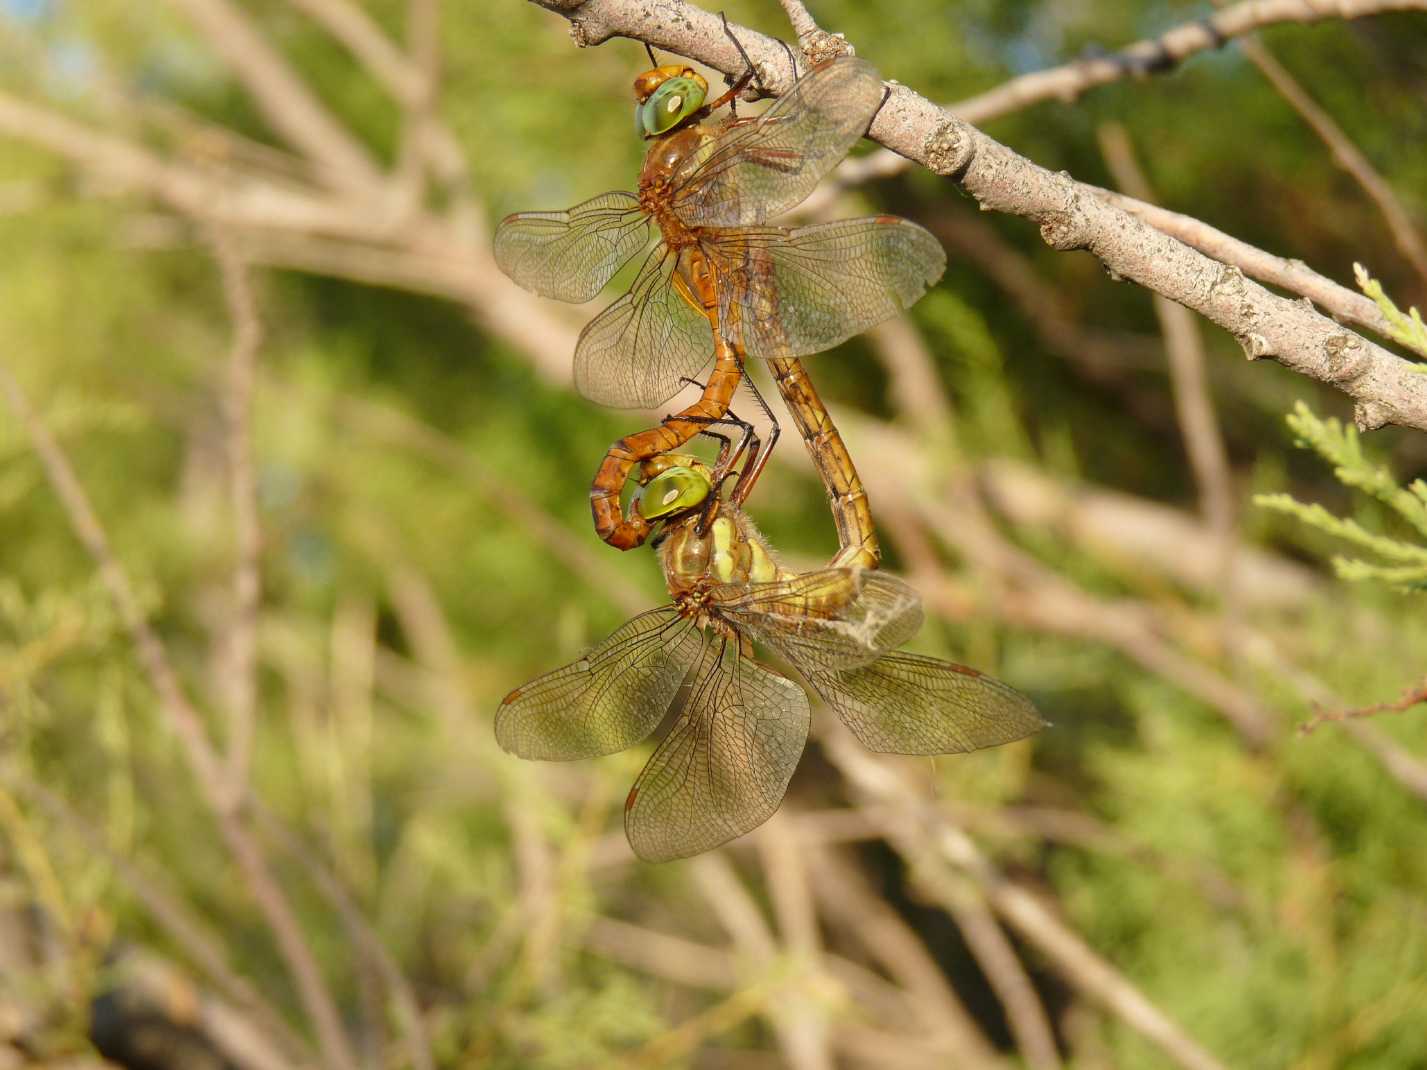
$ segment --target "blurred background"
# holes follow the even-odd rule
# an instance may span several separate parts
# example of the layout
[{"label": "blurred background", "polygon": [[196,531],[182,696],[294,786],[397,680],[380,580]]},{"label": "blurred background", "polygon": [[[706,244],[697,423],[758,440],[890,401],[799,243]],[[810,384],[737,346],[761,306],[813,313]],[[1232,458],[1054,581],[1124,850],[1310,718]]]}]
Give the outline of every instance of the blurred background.
[{"label": "blurred background", "polygon": [[[1316,715],[1395,703],[1427,674],[1424,596],[1371,578],[1347,582],[1328,560],[1345,547],[1320,525],[1254,505],[1253,495],[1288,493],[1419,551],[1424,538],[1392,506],[1337,479],[1284,418],[1302,401],[1318,417],[1352,419],[1348,400],[1267,361],[1251,362],[1220,330],[1109,277],[1093,257],[1052,252],[1026,220],[988,216],[952,185],[918,170],[847,187],[818,210],[832,216],[893,211],[926,225],[946,243],[943,281],[905,317],[812,362],[815,380],[851,443],[883,532],[888,564],[921,589],[929,621],[913,646],[993,673],[1029,694],[1052,724],[1039,738],[985,753],[932,760],[872,758],[823,711],[782,811],[764,830],[690,861],[637,864],[622,838],[621,802],[648,749],[594,761],[537,766],[496,749],[490,725],[497,702],[514,686],[575,657],[630,615],[666,601],[653,554],[605,548],[592,536],[586,490],[607,444],[659,415],[595,409],[569,386],[577,329],[601,304],[572,309],[523,294],[496,272],[488,245],[494,220],[518,209],[559,209],[609,189],[632,189],[643,152],[630,127],[632,77],[648,64],[640,44],[575,49],[564,19],[517,0],[0,0],[0,1067],[1417,1067],[1427,1065],[1427,706],[1294,729]],[[1360,261],[1403,308],[1427,302],[1427,18],[1419,11],[1277,28],[1072,98],[1006,109],[983,127],[1016,151],[1077,179],[1153,200],[1351,287]],[[819,22],[892,77],[947,103],[1213,14],[1205,4],[817,0]],[[750,505],[764,532],[793,561],[824,560],[837,545],[820,486],[788,436]],[[1306,415],[1299,433],[1367,482],[1375,465],[1403,485],[1427,471],[1427,437],[1389,428],[1352,443]],[[1362,157],[1388,191],[1386,211],[1339,165],[1294,87]],[[772,0],[725,0],[730,21],[791,39]]]}]

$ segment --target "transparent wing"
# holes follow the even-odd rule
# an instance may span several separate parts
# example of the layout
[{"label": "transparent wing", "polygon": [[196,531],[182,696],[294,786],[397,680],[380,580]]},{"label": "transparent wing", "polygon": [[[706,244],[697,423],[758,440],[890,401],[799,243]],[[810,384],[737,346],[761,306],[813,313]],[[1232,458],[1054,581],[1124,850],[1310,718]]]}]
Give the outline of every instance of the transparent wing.
[{"label": "transparent wing", "polygon": [[895,216],[876,216],[791,228],[751,228],[707,236],[703,244],[720,277],[721,316],[724,323],[735,325],[747,353],[765,358],[807,355],[827,350],[912,306],[941,276],[947,263],[942,245],[927,229]]},{"label": "transparent wing", "polygon": [[583,759],[617,752],[645,739],[659,725],[687,672],[697,659],[702,640],[700,632],[671,605],[635,617],[578,660],[546,674],[506,695],[494,720],[497,740],[502,749],[524,758],[551,760]]},{"label": "transparent wing", "polygon": [[810,684],[865,746],[876,752],[923,755],[966,752],[1010,742],[1034,734],[1046,725],[1028,698],[1000,681],[965,666],[917,654],[891,653],[863,666],[846,670],[805,674]]},{"label": "transparent wing", "polygon": [[673,279],[678,257],[661,242],[650,252],[629,291],[615,301],[587,325],[578,339],[574,360],[574,382],[579,393],[595,403],[617,408],[654,407],[671,398],[682,386],[681,377],[695,377],[710,360],[714,350],[711,324],[700,309],[694,306]]},{"label": "transparent wing", "polygon": [[758,223],[788,210],[806,198],[821,179],[863,135],[883,98],[883,84],[875,68],[865,60],[844,56],[811,70],[785,95],[757,117],[730,124],[708,150],[696,154],[674,178],[673,202],[678,216],[690,225],[723,226]]},{"label": "transparent wing", "polygon": [[719,586],[710,593],[716,613],[777,651],[803,673],[837,670],[870,662],[912,638],[922,625],[920,596],[905,581],[881,571],[850,568],[816,570],[772,583]]},{"label": "transparent wing", "polygon": [[648,221],[633,194],[612,190],[565,211],[515,213],[500,221],[494,237],[494,258],[503,272],[524,288],[545,297],[576,303],[592,300],[624,263],[640,251],[649,240]]},{"label": "transparent wing", "polygon": [[778,809],[806,742],[810,720],[808,697],[797,684],[739,655],[737,641],[709,642],[695,674],[689,701],[674,727],[652,755],[629,794],[625,810],[626,834],[635,853],[645,861],[666,861],[706,851],[762,824]]}]

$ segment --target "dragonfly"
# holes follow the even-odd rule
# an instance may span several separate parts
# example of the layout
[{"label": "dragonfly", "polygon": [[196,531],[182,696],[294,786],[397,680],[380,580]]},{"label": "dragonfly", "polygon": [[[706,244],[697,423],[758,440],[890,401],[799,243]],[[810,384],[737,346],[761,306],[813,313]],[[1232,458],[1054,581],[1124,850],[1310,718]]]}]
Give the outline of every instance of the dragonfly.
[{"label": "dragonfly", "polygon": [[646,459],[678,449],[727,412],[749,355],[766,359],[830,494],[849,503],[838,514],[857,519],[857,529],[839,532],[843,563],[872,565],[879,554],[857,469],[797,357],[826,350],[907,308],[942,276],[946,254],[933,234],[907,220],[886,214],[789,228],[766,222],[800,203],[866,131],[885,94],[880,75],[867,61],[846,55],[812,68],[781,98],[758,116],[711,118],[747,86],[751,72],[707,104],[708,82],[688,65],[658,66],[635,79],[636,129],[650,143],[636,192],[606,192],[565,211],[515,213],[499,223],[494,240],[496,262],[517,284],[550,298],[580,303],[594,298],[621,267],[648,249],[628,290],[586,325],[575,347],[574,380],[581,395],[613,407],[654,407],[668,400],[714,358],[700,399],[651,428],[612,445],[593,482],[590,501],[596,530],[605,541],[625,550],[642,544],[652,529],[635,500],[623,514],[620,497],[633,470]]},{"label": "dragonfly", "polygon": [[666,454],[641,463],[638,494],[643,516],[664,525],[656,540],[672,604],[636,616],[578,659],[510,692],[498,709],[494,731],[502,749],[526,759],[575,760],[616,753],[648,738],[670,713],[675,719],[628,793],[624,814],[627,839],[636,855],[647,862],[667,861],[704,852],[757,827],[778,810],[811,729],[808,690],[753,658],[755,640],[782,656],[864,745],[877,752],[925,755],[966,752],[1025,738],[1045,725],[1028,697],[968,666],[895,649],[914,636],[922,620],[920,600],[908,583],[880,570],[844,565],[797,573],[784,568],[740,507],[752,484],[742,476],[725,499],[723,461],[711,468],[690,455]]}]

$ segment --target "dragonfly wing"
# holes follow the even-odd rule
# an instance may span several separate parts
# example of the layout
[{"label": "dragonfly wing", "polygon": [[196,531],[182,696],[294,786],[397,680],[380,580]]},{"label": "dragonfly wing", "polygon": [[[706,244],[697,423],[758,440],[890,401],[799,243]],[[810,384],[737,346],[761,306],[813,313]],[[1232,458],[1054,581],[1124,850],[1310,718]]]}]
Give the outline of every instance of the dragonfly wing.
[{"label": "dragonfly wing", "polygon": [[731,226],[761,222],[792,208],[806,198],[821,179],[865,133],[882,100],[885,87],[872,63],[853,57],[842,57],[811,70],[785,95],[757,117],[728,125],[707,150],[696,154],[674,178],[673,200],[676,212],[686,224],[701,226]]},{"label": "dragonfly wing", "polygon": [[779,653],[806,675],[869,663],[913,637],[923,623],[920,597],[910,585],[893,575],[876,570],[837,568],[812,571],[772,583],[720,586],[711,593],[717,612]]},{"label": "dragonfly wing", "polygon": [[650,758],[628,796],[625,811],[626,834],[637,856],[647,861],[665,861],[700,853],[753,829],[768,819],[780,805],[807,739],[811,717],[807,696],[797,684],[739,655],[737,640],[708,643],[693,680],[691,697],[675,725]]},{"label": "dragonfly wing", "polygon": [[654,407],[669,399],[682,388],[682,377],[694,377],[709,361],[714,350],[710,320],[684,296],[672,279],[679,258],[662,242],[651,251],[630,290],[593,319],[581,333],[575,351],[574,376],[577,392],[595,403],[617,408]]},{"label": "dragonfly wing", "polygon": [[577,303],[593,300],[618,269],[648,243],[648,221],[633,194],[613,190],[564,211],[515,213],[500,221],[494,236],[494,257],[502,271],[524,288],[545,297]]},{"label": "dragonfly wing", "polygon": [[546,674],[507,695],[496,714],[495,728],[497,740],[502,749],[524,758],[551,760],[583,759],[618,752],[646,738],[661,721],[689,669],[697,659],[703,635],[671,605],[642,614],[629,621],[578,660]]},{"label": "dragonfly wing", "polygon": [[890,653],[866,665],[842,671],[806,673],[809,682],[864,745],[875,752],[922,755],[966,752],[1018,740],[1039,731],[1046,724],[1027,697],[1006,684],[966,666],[926,656],[907,653]]},{"label": "dragonfly wing", "polygon": [[751,228],[719,234],[704,241],[721,273],[730,280],[720,288],[723,321],[737,324],[746,352],[763,358],[807,355],[825,351],[910,307],[943,275],[946,260],[942,245],[927,229],[895,216],[875,216],[790,228]]}]

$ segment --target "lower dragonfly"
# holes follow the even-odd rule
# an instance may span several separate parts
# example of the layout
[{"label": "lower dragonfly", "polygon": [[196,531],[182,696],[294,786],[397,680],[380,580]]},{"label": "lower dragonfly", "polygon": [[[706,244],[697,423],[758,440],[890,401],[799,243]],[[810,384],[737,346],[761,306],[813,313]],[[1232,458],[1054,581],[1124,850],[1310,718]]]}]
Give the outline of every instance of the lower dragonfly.
[{"label": "lower dragonfly", "polygon": [[[494,730],[501,748],[523,758],[570,761],[615,753],[648,738],[671,711],[677,718],[640,773],[625,802],[625,833],[636,855],[647,862],[671,860],[704,852],[759,826],[778,809],[802,752],[810,729],[810,705],[803,687],[752,659],[755,640],[783,656],[869,750],[925,755],[966,752],[1025,738],[1045,725],[1028,697],[968,666],[895,650],[921,626],[920,602],[912,587],[890,574],[851,565],[798,573],[784,569],[741,508],[759,471],[756,440],[746,426],[739,450],[724,449],[712,468],[691,455],[667,454],[645,461],[639,473],[641,514],[664,525],[656,541],[672,604],[635,617],[577,660],[512,691],[501,703]],[[735,460],[751,442],[746,462],[726,500],[719,491]]]}]

